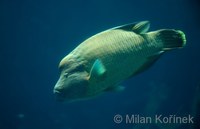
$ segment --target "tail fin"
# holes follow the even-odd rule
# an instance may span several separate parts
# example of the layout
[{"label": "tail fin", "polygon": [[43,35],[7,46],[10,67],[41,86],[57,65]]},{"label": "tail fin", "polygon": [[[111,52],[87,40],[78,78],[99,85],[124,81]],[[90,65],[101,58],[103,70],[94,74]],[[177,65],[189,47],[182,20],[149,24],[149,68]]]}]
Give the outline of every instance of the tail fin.
[{"label": "tail fin", "polygon": [[177,48],[181,48],[185,46],[186,44],[186,39],[185,35],[181,30],[167,29],[163,29],[159,31],[158,34],[159,37],[163,43],[163,50],[169,50]]}]

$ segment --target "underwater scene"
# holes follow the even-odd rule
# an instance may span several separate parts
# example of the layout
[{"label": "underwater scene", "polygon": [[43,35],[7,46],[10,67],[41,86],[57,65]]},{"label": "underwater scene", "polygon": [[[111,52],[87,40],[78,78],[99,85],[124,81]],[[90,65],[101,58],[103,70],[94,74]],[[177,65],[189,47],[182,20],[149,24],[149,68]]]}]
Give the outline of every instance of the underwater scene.
[{"label": "underwater scene", "polygon": [[0,44],[0,69],[1,73],[0,96],[0,129],[200,129],[200,45],[199,41],[200,33],[199,29],[200,17],[200,4],[198,0],[83,0],[9,0],[0,0],[0,31],[1,35]]}]

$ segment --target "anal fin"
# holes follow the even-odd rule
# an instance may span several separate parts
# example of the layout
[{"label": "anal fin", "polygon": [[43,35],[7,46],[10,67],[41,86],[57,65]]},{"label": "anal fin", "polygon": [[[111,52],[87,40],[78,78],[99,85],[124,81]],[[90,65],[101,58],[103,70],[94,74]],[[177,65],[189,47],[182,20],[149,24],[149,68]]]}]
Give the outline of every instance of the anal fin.
[{"label": "anal fin", "polygon": [[126,87],[119,85],[115,85],[117,86],[112,86],[107,88],[105,91],[110,92],[120,92],[124,90],[125,88]]},{"label": "anal fin", "polygon": [[143,72],[149,68],[159,59],[163,52],[162,50],[161,52],[160,52],[155,55],[153,55],[149,57],[147,57],[146,62],[135,72],[129,77],[131,77],[138,74]]}]

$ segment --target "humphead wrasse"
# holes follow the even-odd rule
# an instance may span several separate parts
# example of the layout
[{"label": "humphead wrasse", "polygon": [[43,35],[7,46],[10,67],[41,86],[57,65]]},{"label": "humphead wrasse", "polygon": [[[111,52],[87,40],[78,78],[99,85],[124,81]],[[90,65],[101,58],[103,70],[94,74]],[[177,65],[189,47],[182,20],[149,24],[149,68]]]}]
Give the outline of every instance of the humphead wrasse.
[{"label": "humphead wrasse", "polygon": [[173,29],[162,29],[155,31],[148,32],[150,24],[148,21],[144,21],[136,23],[128,24],[120,26],[104,31],[93,36],[84,41],[71,52],[66,56],[62,59],[59,65],[60,72],[60,77],[57,83],[54,88],[54,93],[58,101],[69,101],[80,100],[84,99],[91,98],[107,91],[119,91],[123,89],[123,87],[119,86],[119,83],[127,79],[144,71],[148,68],[164,53],[170,50],[184,47],[186,44],[186,40],[185,35],[182,31]]}]

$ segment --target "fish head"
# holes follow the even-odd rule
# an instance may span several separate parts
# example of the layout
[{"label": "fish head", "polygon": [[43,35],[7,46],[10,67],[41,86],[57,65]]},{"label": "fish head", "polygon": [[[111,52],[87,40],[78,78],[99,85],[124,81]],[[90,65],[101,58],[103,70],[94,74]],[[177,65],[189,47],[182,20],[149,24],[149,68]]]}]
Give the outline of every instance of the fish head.
[{"label": "fish head", "polygon": [[84,70],[84,66],[81,64],[76,63],[72,62],[74,63],[69,63],[66,65],[65,63],[64,68],[62,65],[60,68],[61,72],[60,77],[56,84],[54,88],[54,93],[56,97],[56,100],[60,101],[64,101],[66,102],[82,99],[86,97],[87,95],[87,91],[89,83],[89,79],[88,78],[89,74]]}]

